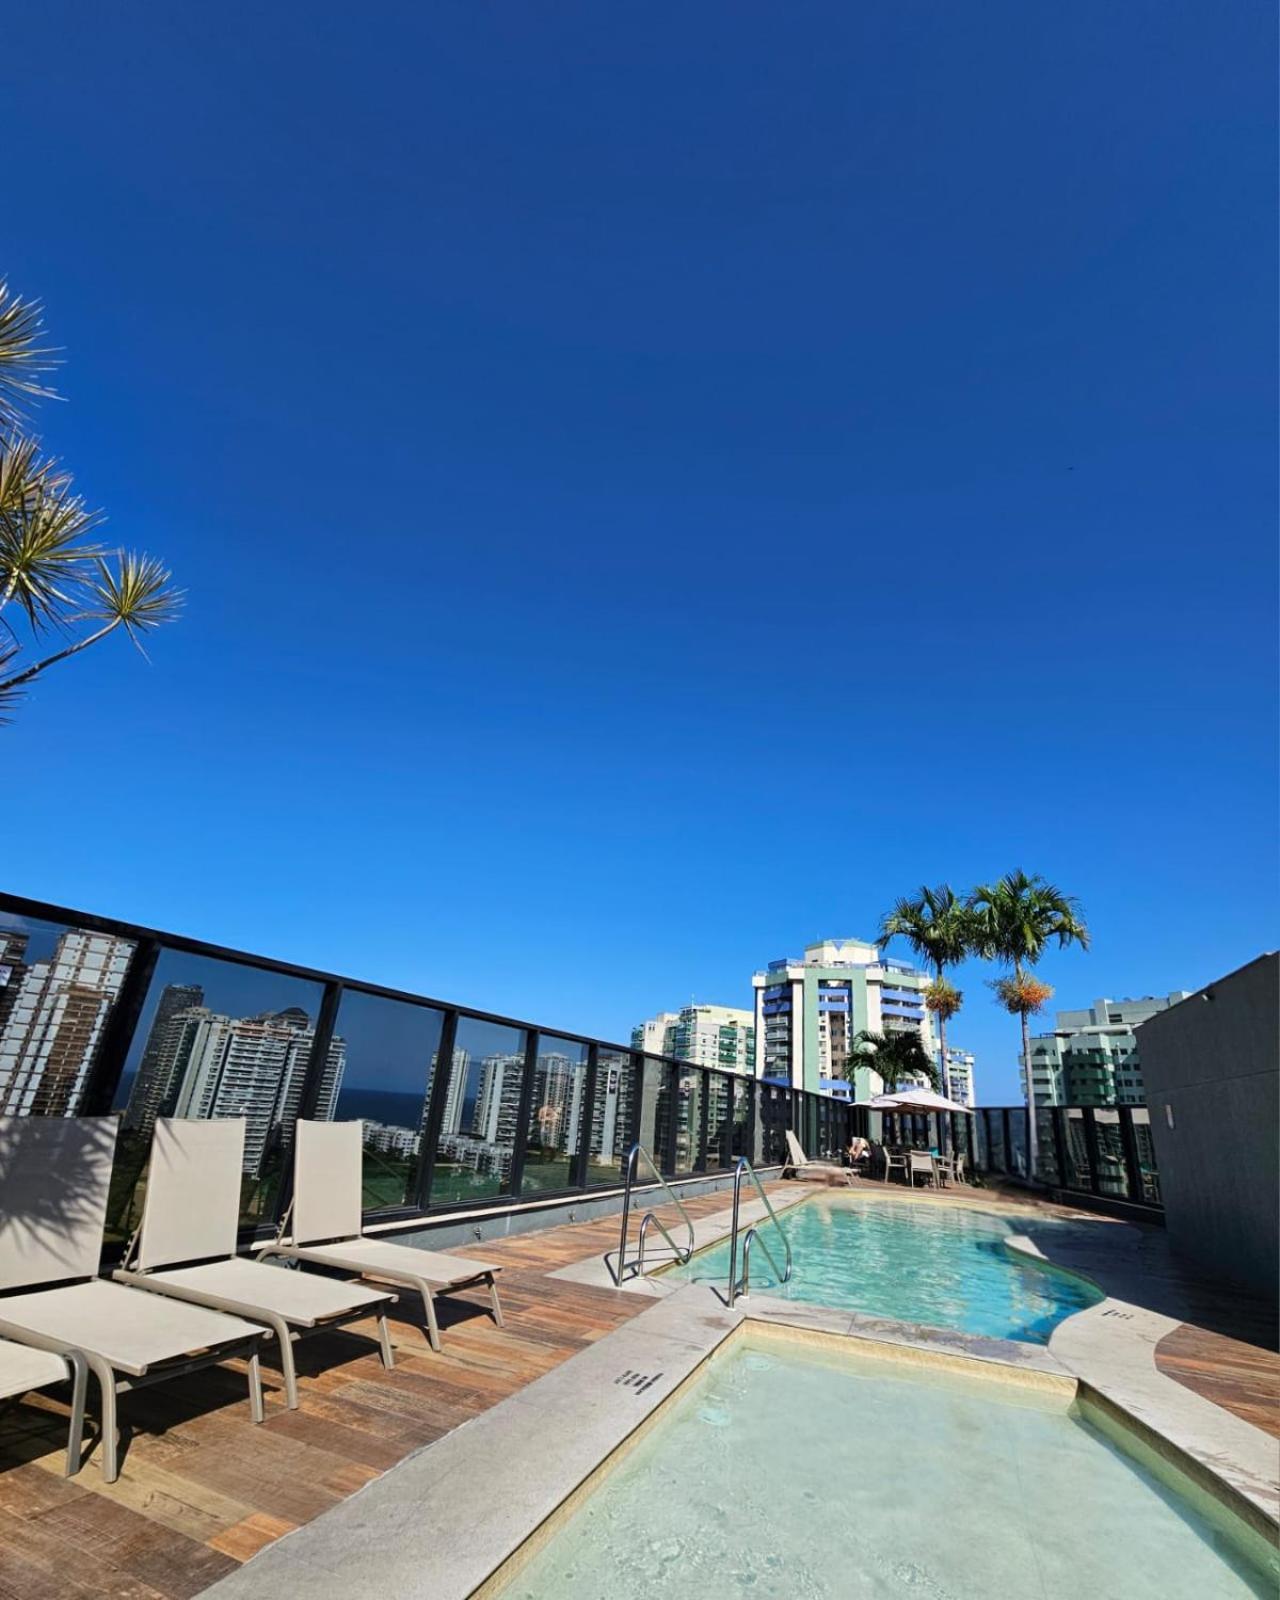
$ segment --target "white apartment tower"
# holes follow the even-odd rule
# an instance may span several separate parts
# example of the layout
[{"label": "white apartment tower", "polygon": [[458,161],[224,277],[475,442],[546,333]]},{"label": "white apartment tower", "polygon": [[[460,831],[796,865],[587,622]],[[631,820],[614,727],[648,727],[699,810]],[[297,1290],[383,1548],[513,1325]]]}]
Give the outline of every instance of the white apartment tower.
[{"label": "white apartment tower", "polygon": [[835,1080],[853,1081],[856,1098],[867,1098],[884,1087],[879,1075],[867,1066],[850,1067],[851,1048],[858,1032],[889,1033],[910,1030],[918,1033],[927,1055],[937,1054],[931,1019],[922,995],[930,980],[927,975],[904,963],[884,956],[876,943],[858,940],[827,940],[807,946],[801,959],[782,958],[753,975],[756,1003],[757,1072],[765,1078],[816,1093]]},{"label": "white apartment tower", "polygon": [[665,1055],[701,1066],[753,1076],[756,1070],[756,1027],[753,1012],[739,1008],[693,1003],[678,1012],[662,1012],[632,1029],[632,1047],[652,1054]]}]

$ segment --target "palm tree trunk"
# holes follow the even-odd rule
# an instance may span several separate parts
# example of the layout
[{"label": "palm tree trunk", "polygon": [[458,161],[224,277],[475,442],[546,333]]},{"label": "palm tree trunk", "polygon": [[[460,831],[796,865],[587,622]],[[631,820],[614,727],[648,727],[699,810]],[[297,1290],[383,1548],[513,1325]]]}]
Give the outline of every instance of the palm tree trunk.
[{"label": "palm tree trunk", "polygon": [[[938,1013],[938,1023],[941,1089],[944,1098],[951,1099],[946,1047],[946,1024],[944,1015]],[[940,1143],[943,1155],[948,1155],[950,1148],[950,1119],[952,1114],[940,1112],[938,1118],[939,1125],[942,1136]],[[937,979],[940,984],[943,976],[943,970],[940,964],[937,968]]]},{"label": "palm tree trunk", "polygon": [[[1037,1134],[1029,1034],[1028,1014],[1024,1008],[1020,1013],[1024,1075],[1024,1090],[1027,1120],[1026,1146],[1027,1154],[1027,1177],[1029,1182],[1034,1182],[1037,1174]],[[1020,965],[1015,962],[1015,973],[1020,979],[1022,975]]]}]

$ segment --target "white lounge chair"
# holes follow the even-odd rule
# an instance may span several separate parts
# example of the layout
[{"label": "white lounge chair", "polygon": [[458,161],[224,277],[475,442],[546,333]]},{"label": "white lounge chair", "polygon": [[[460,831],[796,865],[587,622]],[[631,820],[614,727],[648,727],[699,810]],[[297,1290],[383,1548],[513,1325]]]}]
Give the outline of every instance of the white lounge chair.
[{"label": "white lounge chair", "polygon": [[70,1381],[72,1387],[71,1408],[64,1474],[69,1477],[80,1471],[88,1368],[85,1357],[77,1350],[62,1355],[0,1339],[0,1400],[8,1400],[33,1391]]},{"label": "white lounge chair", "polygon": [[789,1172],[798,1173],[805,1170],[818,1174],[833,1174],[839,1176],[848,1186],[853,1186],[853,1175],[852,1171],[830,1162],[815,1161],[808,1158],[795,1133],[787,1129],[785,1134],[789,1158],[783,1168],[783,1177]]},{"label": "white lounge chair", "polygon": [[[500,1265],[422,1249],[363,1235],[361,1210],[363,1139],[360,1121],[336,1123],[298,1120],[295,1131],[294,1191],[291,1207],[282,1224],[279,1238],[261,1252],[357,1274],[362,1278],[405,1284],[422,1296],[431,1348],[439,1352],[440,1340],[433,1298],[483,1284],[487,1286],[495,1324],[504,1326],[496,1281]],[[291,1225],[291,1242],[284,1238]]]},{"label": "white lounge chair", "polygon": [[79,1351],[101,1386],[103,1473],[108,1483],[118,1477],[117,1394],[206,1367],[233,1356],[247,1357],[251,1417],[258,1423],[263,1417],[259,1354],[265,1328],[229,1315],[166,1299],[97,1277],[117,1127],[116,1118],[0,1117],[0,1337],[70,1358]]},{"label": "white lounge chair", "polygon": [[379,1290],[292,1271],[236,1255],[246,1122],[245,1118],[206,1120],[158,1118],[152,1140],[142,1223],[115,1278],[124,1283],[265,1323],[275,1336],[289,1409],[297,1409],[298,1397],[293,1341],[306,1333],[335,1329],[353,1320],[376,1314],[382,1365],[391,1369],[394,1361],[385,1312],[396,1296]]}]

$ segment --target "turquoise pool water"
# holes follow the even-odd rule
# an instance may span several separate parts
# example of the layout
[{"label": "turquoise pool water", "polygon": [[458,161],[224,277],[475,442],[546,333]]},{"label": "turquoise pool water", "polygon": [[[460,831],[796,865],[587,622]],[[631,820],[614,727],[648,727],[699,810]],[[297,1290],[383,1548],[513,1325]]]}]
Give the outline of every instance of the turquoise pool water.
[{"label": "turquoise pool water", "polygon": [[[965,1207],[823,1194],[779,1215],[793,1250],[794,1278],[781,1288],[759,1244],[752,1246],[751,1291],[899,1320],[1033,1343],[1046,1343],[1053,1328],[1067,1316],[1099,1301],[1102,1294],[1078,1280],[1019,1264],[1001,1245],[1007,1236],[1030,1229],[1038,1236],[1054,1230],[1107,1225],[1021,1218],[1013,1220]],[[673,1272],[681,1277],[727,1283],[728,1245],[712,1248]],[[760,1234],[781,1262],[781,1253],[769,1225]]]},{"label": "turquoise pool water", "polygon": [[1252,1564],[1209,1501],[1194,1505],[1144,1473],[1062,1399],[986,1381],[899,1374],[889,1363],[802,1357],[774,1346],[740,1348],[713,1364],[504,1591],[506,1600],[616,1600],[696,1596],[700,1600],[1038,1600],[1219,1600],[1275,1595],[1275,1578]]}]

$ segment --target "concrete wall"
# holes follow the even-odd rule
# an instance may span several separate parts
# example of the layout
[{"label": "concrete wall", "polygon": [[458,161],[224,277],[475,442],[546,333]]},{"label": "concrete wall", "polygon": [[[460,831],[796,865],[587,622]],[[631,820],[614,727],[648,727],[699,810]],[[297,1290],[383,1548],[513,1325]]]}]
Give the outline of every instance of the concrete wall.
[{"label": "concrete wall", "polygon": [[1169,1236],[1174,1249],[1204,1271],[1277,1303],[1280,1245],[1280,955],[1271,952],[1140,1025],[1137,1034]]}]

